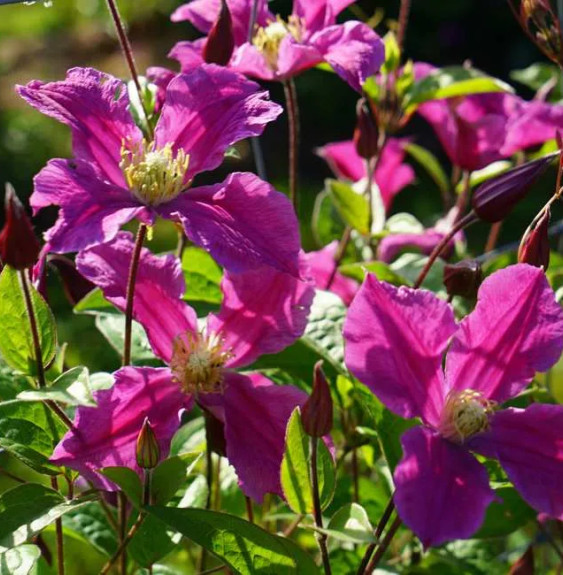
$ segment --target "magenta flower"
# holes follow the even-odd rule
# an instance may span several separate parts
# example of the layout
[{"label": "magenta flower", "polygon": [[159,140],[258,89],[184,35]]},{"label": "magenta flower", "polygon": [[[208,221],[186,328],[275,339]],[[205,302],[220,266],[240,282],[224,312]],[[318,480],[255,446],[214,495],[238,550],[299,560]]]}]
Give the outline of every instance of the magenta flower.
[{"label": "magenta flower", "polygon": [[153,141],[147,142],[131,116],[126,87],[120,80],[91,69],[70,69],[65,81],[45,84],[35,81],[17,89],[25,100],[42,112],[70,126],[73,137],[74,160],[54,159],[36,177],[31,203],[35,212],[49,205],[60,206],[59,219],[46,236],[50,250],[58,253],[77,251],[112,239],[124,223],[136,218],[149,225],[159,216],[181,222],[189,239],[208,250],[218,262],[234,272],[266,265],[297,274],[300,244],[296,217],[287,198],[251,173],[232,173],[223,183],[190,188],[195,175],[218,167],[228,146],[244,138],[261,134],[265,125],[281,114],[281,108],[267,99],[267,93],[239,74],[214,65],[204,65],[188,74],[176,76],[168,85]]},{"label": "magenta flower", "polygon": [[[113,490],[112,484],[96,472],[104,466],[124,465],[139,471],[135,459],[135,441],[145,417],[150,418],[163,456],[168,453],[171,437],[178,428],[182,410],[190,408],[195,401],[224,423],[227,456],[237,472],[243,492],[260,502],[266,492],[281,494],[279,474],[284,449],[285,429],[292,410],[306,399],[306,394],[293,386],[277,386],[259,373],[241,374],[233,370],[250,365],[262,354],[275,353],[289,345],[303,333],[314,292],[310,284],[268,267],[236,275],[225,274],[222,284],[224,298],[220,311],[209,315],[205,329],[199,329],[195,311],[181,299],[185,286],[179,261],[172,256],[158,257],[143,249],[134,304],[134,317],[145,329],[154,352],[169,368],[127,367],[116,372],[114,387],[96,394],[97,408],[78,408],[74,429],[68,432],[56,448],[52,460],[77,470],[100,486]],[[113,241],[81,252],[77,258],[77,267],[84,276],[102,289],[106,298],[121,310],[125,309],[127,272],[133,249],[132,235],[121,231]]]},{"label": "magenta flower", "polygon": [[[247,75],[264,80],[285,80],[326,61],[354,90],[360,91],[365,80],[377,72],[384,60],[384,45],[380,38],[369,26],[357,21],[350,21],[340,25],[336,24],[336,16],[353,0],[294,0],[292,13],[286,21],[270,12],[266,0],[259,0],[255,31],[249,32],[252,3],[248,0],[227,0],[232,18],[235,49],[228,66]],[[175,10],[171,18],[175,21],[188,20],[203,33],[208,34],[219,14],[220,0],[195,0]],[[201,64],[205,38],[192,42],[179,42],[169,55],[180,62],[183,72]]]},{"label": "magenta flower", "polygon": [[[409,143],[408,139],[389,138],[383,149],[374,174],[374,180],[378,187],[386,210],[390,209],[394,197],[405,187],[412,183],[415,178],[414,169],[404,162],[405,152],[405,145]],[[356,183],[366,179],[366,161],[358,155],[353,140],[330,143],[317,150],[318,155],[325,159],[337,177]]]},{"label": "magenta flower", "polygon": [[[537,371],[546,371],[557,361],[563,348],[563,313],[542,271],[529,265],[519,264],[494,273],[481,286],[475,310],[457,325],[451,306],[428,291],[390,286],[369,274],[350,308],[344,328],[346,347],[346,364],[354,376],[367,385],[390,410],[405,418],[421,417],[423,425],[408,430],[402,437],[403,457],[394,474],[396,490],[394,499],[400,517],[418,536],[425,546],[437,545],[452,539],[469,537],[482,525],[486,508],[495,498],[485,467],[473,456],[472,452],[498,459],[510,480],[532,507],[555,518],[563,519],[563,406],[534,404],[525,409],[497,409],[500,404],[515,396],[529,384]],[[444,372],[443,354],[448,349]]]}]

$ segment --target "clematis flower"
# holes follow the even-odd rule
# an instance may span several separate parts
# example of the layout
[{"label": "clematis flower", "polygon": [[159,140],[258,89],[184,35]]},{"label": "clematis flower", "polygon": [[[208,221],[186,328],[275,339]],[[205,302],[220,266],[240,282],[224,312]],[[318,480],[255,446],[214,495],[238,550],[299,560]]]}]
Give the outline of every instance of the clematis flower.
[{"label": "clematis flower", "polygon": [[[228,67],[248,75],[264,80],[285,80],[326,61],[354,90],[360,91],[365,80],[377,72],[384,60],[384,45],[378,35],[367,25],[356,21],[349,21],[340,25],[336,24],[336,16],[354,0],[294,0],[292,13],[286,21],[270,12],[266,0],[259,0],[258,4],[255,30],[249,33],[252,4],[249,0],[227,0],[231,15],[235,48]],[[188,20],[203,33],[208,34],[217,19],[221,5],[219,0],[195,0],[178,8],[172,15],[172,21]],[[205,38],[192,42],[179,42],[168,55],[179,61],[184,72],[203,63],[202,51],[205,45]]]},{"label": "clematis flower", "polygon": [[[143,248],[136,287],[133,316],[144,327],[154,353],[168,365],[164,368],[126,367],[116,373],[113,388],[96,393],[97,408],[78,407],[74,428],[68,432],[56,448],[51,460],[77,470],[100,486],[109,489],[116,488],[96,471],[105,466],[125,465],[139,472],[135,457],[137,437],[146,416],[150,420],[162,456],[168,454],[171,437],[178,428],[182,411],[191,407],[195,401],[224,424],[227,458],[236,469],[243,492],[260,502],[265,493],[281,493],[279,474],[284,449],[285,429],[292,410],[306,400],[306,394],[293,386],[277,386],[259,373],[239,373],[235,370],[250,365],[262,354],[275,353],[289,345],[303,333],[314,292],[309,283],[268,267],[236,275],[226,272],[221,285],[224,297],[220,312],[208,316],[205,328],[199,327],[195,311],[181,299],[185,286],[179,261],[172,256],[156,257]],[[134,246],[131,234],[121,231],[113,241],[81,252],[77,258],[77,267],[86,278],[101,288],[106,298],[122,311],[126,305],[127,270]]]},{"label": "clematis flower", "polygon": [[35,190],[30,200],[35,213],[48,205],[60,206],[59,219],[46,236],[50,250],[59,253],[78,251],[113,239],[122,225],[135,218],[151,226],[158,215],[181,223],[189,239],[208,250],[221,265],[236,272],[267,265],[295,274],[298,270],[299,237],[296,217],[287,198],[251,173],[231,173],[223,183],[191,188],[191,182],[197,174],[214,169],[221,164],[227,147],[243,138],[260,135],[267,124],[281,114],[281,108],[268,100],[266,92],[239,74],[214,65],[204,65],[188,74],[176,76],[167,86],[165,99],[152,141],[147,141],[131,116],[126,86],[119,80],[90,68],[69,70],[65,81],[45,84],[36,80],[18,89],[21,96],[40,111],[70,126],[72,131],[74,159],[54,159],[35,177]]},{"label": "clematis flower", "polygon": [[[472,454],[498,459],[509,479],[532,507],[554,518],[563,519],[563,406],[534,404],[524,409],[510,408],[500,409],[500,405],[522,391],[531,381],[537,371],[546,371],[559,359],[563,348],[563,313],[542,271],[525,263],[495,272],[481,284],[476,307],[460,324],[456,323],[451,306],[428,291],[390,286],[369,274],[350,308],[344,328],[346,364],[355,377],[367,385],[388,409],[405,418],[420,417],[422,425],[408,430],[402,437],[403,457],[394,474],[396,490],[394,500],[400,517],[417,535],[426,547],[454,539],[470,537],[482,525],[487,507],[495,498],[486,469]],[[443,371],[443,356],[449,347]]]}]

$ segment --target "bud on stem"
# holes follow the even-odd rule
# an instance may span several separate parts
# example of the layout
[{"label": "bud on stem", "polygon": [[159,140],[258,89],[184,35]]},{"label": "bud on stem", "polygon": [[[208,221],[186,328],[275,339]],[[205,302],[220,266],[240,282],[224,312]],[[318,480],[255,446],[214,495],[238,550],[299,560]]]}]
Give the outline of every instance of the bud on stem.
[{"label": "bud on stem", "polygon": [[549,268],[550,254],[549,237],[548,233],[551,214],[549,206],[543,210],[540,218],[537,222],[536,226],[525,234],[520,245],[518,256],[519,263],[526,263],[538,267],[543,267],[544,271]]},{"label": "bud on stem", "polygon": [[136,458],[138,466],[143,469],[148,470],[155,468],[158,465],[160,457],[160,448],[152,426],[148,418],[146,416],[137,439],[136,452]]},{"label": "bud on stem", "polygon": [[203,58],[206,63],[212,63],[225,66],[229,63],[235,47],[231,14],[225,0],[221,0],[221,8],[217,19],[209,33],[203,51]]},{"label": "bud on stem", "polygon": [[361,98],[357,104],[357,124],[355,129],[353,138],[356,150],[359,156],[368,160],[376,156],[378,152],[379,142],[379,129],[372,109],[369,101],[365,98]]},{"label": "bud on stem", "polygon": [[301,417],[304,430],[308,435],[315,438],[319,438],[330,433],[333,423],[333,408],[332,399],[328,382],[322,368],[322,361],[315,363],[314,372],[314,377],[312,393],[303,406],[301,412]]}]

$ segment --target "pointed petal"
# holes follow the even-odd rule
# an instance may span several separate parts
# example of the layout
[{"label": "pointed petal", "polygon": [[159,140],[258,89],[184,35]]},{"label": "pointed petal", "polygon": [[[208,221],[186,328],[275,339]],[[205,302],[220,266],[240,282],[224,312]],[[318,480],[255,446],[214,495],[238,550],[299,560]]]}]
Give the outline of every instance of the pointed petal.
[{"label": "pointed petal", "polygon": [[377,34],[367,25],[359,22],[350,21],[340,25],[330,26],[315,34],[310,38],[309,43],[317,48],[327,62],[332,66],[336,73],[344,79],[353,89],[360,92],[363,84],[367,78],[376,74],[384,61],[385,57],[385,50],[383,42]]},{"label": "pointed petal", "polygon": [[[187,331],[197,332],[197,318],[194,310],[181,299],[185,289],[185,285],[181,265],[178,259],[173,255],[155,256],[148,249],[142,248],[135,288],[133,318],[144,326],[154,353],[168,363],[172,355],[173,342],[176,336]],[[125,312],[129,271],[135,246],[132,234],[121,231],[113,241],[81,252],[76,259],[77,267],[81,274],[102,290],[105,297],[119,309]]]},{"label": "pointed petal", "polygon": [[260,135],[268,123],[276,119],[282,113],[282,107],[268,99],[268,92],[260,90],[258,84],[248,80],[239,74],[216,65],[205,64],[187,73],[177,76],[168,86],[165,103],[155,131],[155,141],[158,147],[162,147],[168,143],[173,143],[176,149],[183,148],[190,157],[188,179],[201,172],[214,169],[222,163],[225,152],[229,146],[245,138]]},{"label": "pointed petal", "polygon": [[298,405],[302,405],[308,396],[304,392],[292,386],[278,386],[259,374],[247,376],[232,373],[228,376],[224,398],[225,412],[225,432],[227,448],[227,456],[237,472],[240,486],[244,493],[260,504],[266,492],[283,496],[280,481],[280,471],[284,450],[286,426],[293,409]]},{"label": "pointed petal", "polygon": [[129,140],[134,143],[142,140],[141,132],[134,122],[128,109],[129,101],[125,84],[120,80],[91,68],[74,68],[68,71],[65,81],[48,83],[34,81],[25,86],[18,86],[18,93],[31,105],[41,112],[70,126],[72,130],[74,155],[79,159],[94,162],[114,184],[123,185],[124,179],[119,165],[122,140]]},{"label": "pointed petal", "polygon": [[161,216],[179,220],[183,225],[189,239],[209,251],[218,263],[234,273],[238,273],[266,265],[294,275],[299,276],[298,262],[300,243],[297,219],[288,198],[253,174],[236,172],[229,175],[223,183],[214,185],[190,189],[171,202],[158,207]]},{"label": "pointed petal", "polygon": [[324,159],[337,177],[356,182],[366,177],[366,168],[365,161],[357,154],[353,140],[346,140],[327,144],[317,150],[318,155]]},{"label": "pointed petal", "polygon": [[175,44],[175,45],[169,53],[168,57],[175,60],[180,64],[181,70],[183,73],[187,73],[196,68],[204,64],[203,51],[206,42],[206,38],[202,38],[194,41],[181,41]]},{"label": "pointed petal", "polygon": [[315,32],[325,27],[333,25],[336,20],[336,16],[355,0],[294,0],[293,7],[293,14],[303,19],[308,33]]},{"label": "pointed petal", "polygon": [[247,42],[236,49],[235,50],[231,59],[230,68],[248,76],[263,80],[271,80],[278,79],[277,73],[269,67],[262,53],[252,44]]},{"label": "pointed petal", "polygon": [[494,491],[490,488],[487,470],[466,449],[444,439],[428,428],[416,427],[406,432],[401,439],[404,455],[394,474],[396,489],[394,500],[399,515],[403,521],[421,540],[425,547],[436,546],[450,540],[468,538],[479,529],[484,519],[487,507],[495,498]]},{"label": "pointed petal", "polygon": [[413,182],[415,178],[415,174],[413,168],[404,162],[405,154],[405,146],[409,141],[408,139],[388,138],[382,152],[375,171],[374,177],[380,191],[386,210],[390,209],[394,197],[405,187]]},{"label": "pointed petal", "polygon": [[345,361],[352,374],[369,387],[388,408],[403,417],[408,418],[419,416],[432,425],[438,425],[444,400],[444,379],[442,369],[442,357],[450,338],[457,328],[451,307],[428,291],[402,287],[398,288],[377,280],[373,274],[367,274],[366,278],[350,307],[344,326],[345,352]]},{"label": "pointed petal", "polygon": [[[307,323],[307,319],[315,292],[311,280],[304,281],[269,267],[265,267],[241,274],[233,274],[225,273],[221,286],[224,296],[221,308],[217,315],[211,314],[208,321],[209,331],[223,335],[225,347],[231,349],[234,355],[227,365],[233,368],[250,364],[262,355],[276,353],[290,345],[303,334]],[[309,272],[303,259],[301,260],[302,276]]]},{"label": "pointed petal", "polygon": [[97,407],[78,407],[73,427],[56,447],[51,461],[78,471],[97,486],[104,489],[115,490],[115,485],[96,472],[101,468],[111,466],[123,466],[131,468],[140,474],[135,455],[136,441],[145,417],[149,418],[158,441],[162,459],[168,454],[171,438],[179,426],[181,410],[191,408],[191,399],[183,394],[177,385],[171,381],[170,371],[166,368],[145,368],[125,367],[115,373],[115,383],[111,389],[95,392]]},{"label": "pointed petal", "polygon": [[289,78],[297,75],[303,71],[322,63],[323,59],[322,55],[316,47],[305,43],[299,42],[289,34],[280,42],[277,69],[277,73],[280,78]]},{"label": "pointed petal", "polygon": [[51,250],[57,253],[63,253],[76,251],[111,240],[117,233],[122,225],[135,218],[141,219],[147,223],[151,223],[154,216],[127,191],[108,182],[87,162],[79,160],[65,160],[58,159],[50,161],[34,179],[34,192],[29,201],[35,213],[46,206],[53,205],[60,206],[59,216],[55,225],[45,234]]},{"label": "pointed petal", "polygon": [[469,389],[482,392],[487,398],[500,403],[516,395],[529,384],[537,371],[546,371],[558,360],[563,349],[563,311],[555,300],[554,294],[542,270],[526,264],[518,264],[496,272],[484,281],[479,291],[477,305],[474,311],[461,322],[460,329],[453,342],[447,358],[446,371],[449,386],[459,391]]}]

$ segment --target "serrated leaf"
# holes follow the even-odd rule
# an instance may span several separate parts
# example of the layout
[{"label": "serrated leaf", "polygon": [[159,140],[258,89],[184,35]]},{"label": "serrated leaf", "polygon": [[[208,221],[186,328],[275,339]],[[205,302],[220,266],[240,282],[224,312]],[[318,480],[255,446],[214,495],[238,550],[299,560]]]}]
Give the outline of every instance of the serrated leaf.
[{"label": "serrated leaf", "polygon": [[179,509],[168,507],[148,506],[147,511],[164,522],[170,527],[196,543],[220,559],[237,574],[246,575],[317,575],[319,571],[312,558],[291,541],[269,533],[254,524],[234,516],[218,512],[199,509]]},{"label": "serrated leaf", "polygon": [[41,550],[35,545],[28,544],[16,547],[0,554],[0,575],[28,575],[35,565],[41,554]]},{"label": "serrated leaf", "polygon": [[[0,326],[0,352],[7,364],[23,373],[33,375],[37,373],[36,360],[30,324],[18,272],[10,267],[5,265],[0,275]],[[43,363],[46,367],[52,362],[55,356],[57,344],[56,324],[53,314],[45,301],[32,285],[29,286],[30,293],[35,316],[41,349]]]},{"label": "serrated leaf", "polygon": [[141,505],[143,490],[141,480],[135,471],[129,468],[116,466],[114,467],[106,467],[99,470],[102,475],[103,475],[119,486],[133,504],[138,507]]},{"label": "serrated leaf", "polygon": [[408,143],[405,147],[405,149],[427,172],[436,184],[442,193],[448,193],[450,185],[449,180],[444,170],[438,160],[430,151],[423,147],[413,143]]},{"label": "serrated leaf", "polygon": [[369,234],[369,206],[368,202],[364,196],[358,193],[348,184],[337,180],[327,179],[325,182],[325,188],[332,201],[334,206],[346,224],[363,235]]},{"label": "serrated leaf", "polygon": [[202,453],[187,453],[177,456],[173,456],[168,458],[163,461],[153,470],[151,480],[151,490],[154,503],[162,505],[168,502],[176,493],[185,482],[190,471],[201,457]]}]

